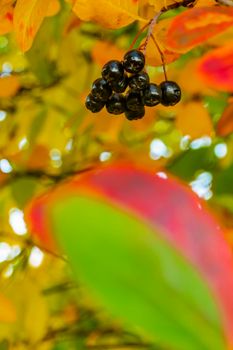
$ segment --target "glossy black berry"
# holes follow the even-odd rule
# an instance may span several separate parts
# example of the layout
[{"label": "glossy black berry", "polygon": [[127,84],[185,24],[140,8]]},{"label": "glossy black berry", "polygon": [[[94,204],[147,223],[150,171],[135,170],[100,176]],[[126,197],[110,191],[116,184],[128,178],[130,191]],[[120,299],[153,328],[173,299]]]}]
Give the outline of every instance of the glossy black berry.
[{"label": "glossy black berry", "polygon": [[162,94],[160,87],[158,85],[151,83],[150,83],[144,91],[143,96],[143,101],[146,106],[151,106],[149,107],[155,106],[161,102]]},{"label": "glossy black berry", "polygon": [[176,104],[180,101],[181,97],[181,90],[177,83],[172,81],[165,81],[161,83],[160,86],[162,92],[162,96],[161,103],[165,106],[172,106]]},{"label": "glossy black berry", "polygon": [[123,78],[119,80],[115,80],[110,83],[111,85],[112,90],[119,93],[123,93],[126,89],[127,88],[129,79],[127,75],[125,73],[123,77]]},{"label": "glossy black berry", "polygon": [[143,118],[143,117],[145,114],[145,109],[143,105],[142,107],[135,111],[129,110],[127,109],[125,112],[125,117],[129,120],[135,120]]},{"label": "glossy black berry", "polygon": [[93,82],[92,87],[91,93],[93,97],[97,100],[107,101],[108,99],[111,95],[112,91],[108,83],[105,79],[101,78],[97,79]]},{"label": "glossy black berry", "polygon": [[129,83],[129,87],[133,90],[138,90],[145,89],[146,87],[149,83],[149,77],[147,73],[146,72],[143,72],[136,74],[131,77],[130,78]]},{"label": "glossy black berry", "polygon": [[86,99],[85,104],[86,108],[92,112],[92,113],[96,113],[98,112],[104,107],[105,103],[106,102],[94,100],[96,99],[90,94],[89,94]]},{"label": "glossy black berry", "polygon": [[145,62],[145,57],[143,53],[141,51],[137,50],[131,50],[125,54],[123,63],[124,65],[125,70],[130,73],[138,73],[144,68]]},{"label": "glossy black berry", "polygon": [[109,82],[111,82],[115,80],[121,80],[124,74],[124,68],[121,62],[116,60],[111,60],[104,65],[102,69],[102,77]]},{"label": "glossy black berry", "polygon": [[143,107],[143,103],[141,93],[137,91],[129,91],[126,96],[126,105],[127,109],[131,110],[132,111],[136,111],[141,108]]},{"label": "glossy black berry", "polygon": [[117,115],[123,113],[125,110],[125,100],[124,96],[118,93],[113,93],[111,97],[109,99],[106,104],[106,108],[109,113]]}]

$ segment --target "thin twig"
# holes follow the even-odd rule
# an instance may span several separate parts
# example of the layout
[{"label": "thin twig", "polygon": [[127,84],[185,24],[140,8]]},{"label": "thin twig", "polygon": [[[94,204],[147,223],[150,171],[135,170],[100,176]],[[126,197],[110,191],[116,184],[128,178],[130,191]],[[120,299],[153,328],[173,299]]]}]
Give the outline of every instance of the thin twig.
[{"label": "thin twig", "polygon": [[144,48],[143,52],[146,57],[146,52],[147,46],[151,36],[153,33],[154,28],[157,23],[159,18],[162,13],[161,11],[157,13],[151,21],[149,27],[147,36],[144,44]]},{"label": "thin twig", "polygon": [[55,174],[49,173],[39,170],[34,170],[18,171],[20,172],[14,171],[8,175],[10,176],[7,179],[1,183],[0,187],[3,186],[8,185],[12,182],[18,179],[26,177],[38,178],[39,179],[43,178],[47,178],[54,181],[55,182],[59,182],[68,178],[68,177],[77,175],[90,171],[94,169],[94,166],[89,166],[89,167],[82,169],[69,171],[61,173]]},{"label": "thin twig", "polygon": [[168,80],[167,77],[165,61],[163,53],[158,44],[153,34],[151,34],[151,37],[160,55],[162,63],[163,70],[166,82]]},{"label": "thin twig", "polygon": [[152,20],[149,21],[149,22],[144,25],[136,35],[131,44],[129,48],[130,51],[134,46],[136,42],[145,29],[149,26]]},{"label": "thin twig", "polygon": [[26,243],[29,247],[34,246],[38,247],[41,251],[61,260],[67,263],[69,262],[67,258],[66,257],[55,252],[45,247],[39,243],[38,242],[34,242],[30,237],[26,242]]}]

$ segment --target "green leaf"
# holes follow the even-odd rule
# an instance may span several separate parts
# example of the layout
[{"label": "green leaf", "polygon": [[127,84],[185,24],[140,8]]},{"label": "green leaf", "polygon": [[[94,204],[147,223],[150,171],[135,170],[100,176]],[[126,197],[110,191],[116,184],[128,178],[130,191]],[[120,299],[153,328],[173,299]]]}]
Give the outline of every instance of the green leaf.
[{"label": "green leaf", "polygon": [[193,150],[188,150],[181,154],[175,159],[167,166],[168,170],[175,175],[187,181],[192,180],[195,176],[195,172],[202,170],[211,170],[215,167],[217,160],[214,154],[212,147],[204,147],[199,149]]},{"label": "green leaf", "polygon": [[37,183],[37,181],[29,177],[25,177],[25,178],[18,179],[13,182],[11,186],[12,195],[20,208],[23,208],[32,197],[36,189]]},{"label": "green leaf", "polygon": [[33,120],[31,124],[30,129],[28,135],[28,141],[30,145],[35,144],[36,140],[38,136],[42,130],[47,116],[47,110],[44,106],[36,115]]},{"label": "green leaf", "polygon": [[2,340],[0,343],[0,350],[8,350],[9,349],[9,345],[7,340]]},{"label": "green leaf", "polygon": [[186,10],[186,8],[181,6],[178,8],[172,9],[161,14],[160,18],[159,16],[159,21],[166,19],[172,18],[178,15]]},{"label": "green leaf", "polygon": [[229,167],[216,174],[216,175],[213,182],[213,188],[214,192],[218,195],[227,194],[233,194],[232,180],[233,176],[233,165],[232,163]]},{"label": "green leaf", "polygon": [[76,276],[89,288],[96,300],[103,304],[114,316],[121,319],[128,325],[134,326],[142,330],[158,344],[179,350],[221,350],[225,348],[219,316],[215,301],[207,285],[191,264],[182,257],[168,242],[164,240],[159,232],[154,232],[144,223],[112,206],[95,199],[77,196],[56,204],[53,214],[53,220],[58,239],[65,252],[68,256]]},{"label": "green leaf", "polygon": [[216,123],[217,123],[221,116],[228,103],[228,101],[229,95],[225,93],[220,93],[216,96],[206,96],[204,99],[207,109],[211,116],[215,124]]}]

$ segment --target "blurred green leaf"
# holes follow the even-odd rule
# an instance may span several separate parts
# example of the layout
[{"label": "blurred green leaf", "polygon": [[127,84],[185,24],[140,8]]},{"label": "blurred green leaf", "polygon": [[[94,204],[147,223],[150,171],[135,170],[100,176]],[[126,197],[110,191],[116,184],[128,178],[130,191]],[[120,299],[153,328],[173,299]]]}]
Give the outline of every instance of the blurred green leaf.
[{"label": "blurred green leaf", "polygon": [[46,108],[42,108],[37,114],[34,118],[31,124],[31,126],[28,135],[28,141],[30,145],[34,144],[36,141],[36,139],[39,134],[42,130],[47,116],[47,110]]},{"label": "blurred green leaf", "polygon": [[233,194],[233,188],[232,184],[233,174],[233,164],[227,168],[223,170],[217,174],[216,175],[213,182],[213,188],[214,192],[218,195],[223,194]]},{"label": "blurred green leaf", "polygon": [[0,350],[8,350],[9,349],[9,345],[7,340],[2,340],[0,343]]},{"label": "blurred green leaf", "polygon": [[18,179],[13,182],[11,186],[12,195],[20,208],[23,208],[26,204],[32,197],[35,191],[37,185],[37,181],[31,178],[27,177],[19,179]]},{"label": "blurred green leaf", "polygon": [[159,21],[161,20],[168,19],[174,17],[178,15],[184,11],[186,10],[186,8],[182,6],[181,6],[178,8],[172,9],[161,14],[160,18],[159,16]]},{"label": "blurred green leaf", "polygon": [[204,102],[206,105],[208,111],[212,118],[215,124],[218,120],[219,120],[224,110],[228,103],[228,99],[229,95],[225,93],[220,93],[216,96],[207,96],[204,98]]},{"label": "blurred green leaf", "polygon": [[232,195],[224,194],[226,195],[215,196],[214,198],[214,202],[226,209],[230,212],[233,213],[233,197]]},{"label": "blurred green leaf", "polygon": [[185,180],[189,181],[194,178],[195,174],[198,170],[212,170],[216,164],[217,160],[215,156],[211,147],[205,147],[198,149],[194,150],[190,149],[180,155],[170,163],[167,167],[170,172],[179,177]]},{"label": "blurred green leaf", "polygon": [[81,197],[75,197],[58,204],[54,209],[53,220],[60,243],[69,258],[76,276],[82,280],[90,289],[94,296],[106,306],[110,312],[132,326],[138,326],[155,340],[159,344],[181,350],[221,350],[225,348],[217,307],[210,291],[195,269],[167,242],[162,237],[158,232],[154,232],[143,223],[138,221],[133,217],[107,204],[93,199]]}]

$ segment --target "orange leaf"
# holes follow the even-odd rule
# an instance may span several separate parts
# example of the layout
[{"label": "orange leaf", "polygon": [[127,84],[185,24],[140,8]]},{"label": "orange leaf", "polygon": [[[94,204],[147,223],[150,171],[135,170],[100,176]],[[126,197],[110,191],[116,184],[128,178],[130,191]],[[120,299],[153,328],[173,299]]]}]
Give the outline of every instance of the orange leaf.
[{"label": "orange leaf", "polygon": [[[161,66],[162,64],[161,56],[152,39],[150,39],[147,45],[146,52],[146,63],[151,66]],[[160,48],[163,53],[165,62],[167,64],[171,63],[179,58],[180,56],[179,54],[171,51],[163,47],[163,46],[157,39],[158,44]]]},{"label": "orange leaf", "polygon": [[217,134],[220,136],[226,136],[232,133],[233,131],[233,103],[231,103],[231,104],[227,106],[218,122],[217,127]]},{"label": "orange leaf", "polygon": [[205,107],[199,102],[189,102],[182,107],[184,108],[179,109],[176,119],[176,127],[181,131],[183,135],[189,135],[193,138],[198,138],[204,136],[213,136],[214,131],[212,122],[210,117]]},{"label": "orange leaf", "polygon": [[171,23],[170,27],[168,29],[165,41],[168,48],[178,52],[186,52],[198,45],[202,43],[233,25],[233,9],[225,7],[205,7],[203,8],[196,8],[190,9],[186,11],[175,17]]},{"label": "orange leaf", "polygon": [[53,16],[57,14],[60,10],[61,9],[61,5],[59,1],[60,0],[50,0],[46,15],[47,16]]},{"label": "orange leaf", "polygon": [[206,85],[200,77],[200,76],[197,72],[197,65],[198,61],[193,59],[188,62],[182,69],[179,73],[179,74],[176,78],[176,80],[181,86],[183,90],[184,91],[188,94],[198,95],[201,91],[201,94],[206,95],[215,95],[216,93],[210,88]]},{"label": "orange leaf", "polygon": [[0,316],[0,322],[4,322],[11,323],[16,321],[16,311],[13,305],[10,300],[6,298],[3,294],[0,294],[0,311],[1,309]]},{"label": "orange leaf", "polygon": [[82,21],[74,15],[71,15],[68,20],[68,21],[65,25],[64,27],[63,34],[66,35],[68,34],[73,30],[79,27],[82,23]]},{"label": "orange leaf", "polygon": [[226,91],[233,92],[233,41],[226,45],[212,51],[205,55],[200,61],[198,69],[198,72],[201,78],[206,84],[215,89],[220,90]]},{"label": "orange leaf", "polygon": [[0,35],[4,35],[12,31],[13,29],[13,8],[11,5],[7,5],[3,6],[1,3],[0,10]]},{"label": "orange leaf", "polygon": [[11,97],[15,95],[19,89],[20,88],[20,84],[17,76],[13,75],[10,76],[0,77],[0,97],[3,98]]},{"label": "orange leaf", "polygon": [[49,155],[49,151],[45,146],[37,144],[33,149],[28,160],[28,161],[27,165],[29,169],[43,169],[49,165],[50,159]]},{"label": "orange leaf", "polygon": [[125,53],[124,49],[120,49],[115,45],[109,42],[99,41],[97,41],[94,46],[92,50],[92,57],[94,61],[95,62],[101,66],[102,66],[108,61],[114,59],[119,60],[121,61]]},{"label": "orange leaf", "polygon": [[127,25],[136,20],[147,21],[138,15],[139,0],[118,0],[117,2],[114,0],[98,0],[100,1],[92,0],[87,1],[85,0],[77,0],[74,2],[73,9],[74,13],[83,21],[93,21],[98,23],[104,27],[114,29],[122,27]]},{"label": "orange leaf", "polygon": [[20,47],[23,52],[29,50],[32,45],[34,39],[41,25],[43,20],[47,13],[49,6],[50,0],[18,0],[15,7],[14,14],[14,27],[16,34],[16,38]]},{"label": "orange leaf", "polygon": [[6,6],[7,7],[13,4],[14,2],[14,0],[0,0],[0,12],[1,14],[4,10]]}]

